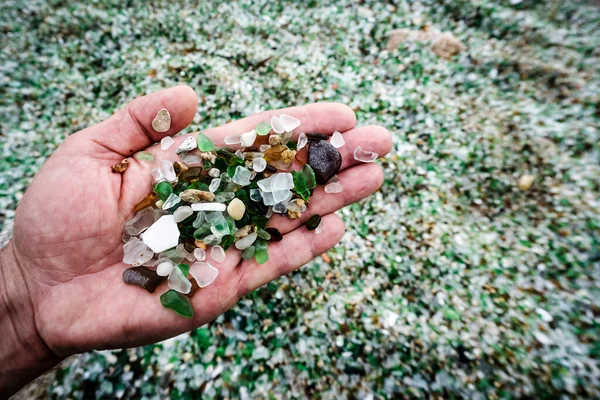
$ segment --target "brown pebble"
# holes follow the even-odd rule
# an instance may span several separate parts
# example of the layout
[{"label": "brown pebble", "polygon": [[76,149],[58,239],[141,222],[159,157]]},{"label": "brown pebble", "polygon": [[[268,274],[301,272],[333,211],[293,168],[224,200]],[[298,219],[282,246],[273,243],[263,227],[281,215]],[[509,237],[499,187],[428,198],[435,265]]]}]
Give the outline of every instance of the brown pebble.
[{"label": "brown pebble", "polygon": [[321,257],[325,263],[331,263],[331,258],[325,253],[324,252],[321,256]]},{"label": "brown pebble", "polygon": [[180,193],[180,199],[185,202],[192,203],[199,203],[203,201],[213,201],[215,197],[214,193],[200,190],[196,189],[188,189]]},{"label": "brown pebble", "polygon": [[129,166],[130,162],[128,158],[124,159],[119,163],[111,167],[113,173],[119,173],[121,174],[125,172]]},{"label": "brown pebble", "polygon": [[144,267],[134,267],[126,269],[123,273],[123,279],[124,283],[137,285],[151,293],[153,293],[158,285],[164,277],[157,275],[155,271],[148,269]]},{"label": "brown pebble", "polygon": [[176,161],[173,163],[173,167],[175,172],[178,177],[186,173],[189,169],[186,165],[178,161]]},{"label": "brown pebble", "polygon": [[170,129],[171,125],[171,117],[167,109],[163,109],[159,110],[152,122],[152,126],[155,131],[160,133],[166,132]]},{"label": "brown pebble", "polygon": [[141,201],[135,206],[134,211],[136,213],[141,210],[147,207],[152,206],[156,203],[157,199],[157,196],[155,192],[152,192],[149,194]]}]

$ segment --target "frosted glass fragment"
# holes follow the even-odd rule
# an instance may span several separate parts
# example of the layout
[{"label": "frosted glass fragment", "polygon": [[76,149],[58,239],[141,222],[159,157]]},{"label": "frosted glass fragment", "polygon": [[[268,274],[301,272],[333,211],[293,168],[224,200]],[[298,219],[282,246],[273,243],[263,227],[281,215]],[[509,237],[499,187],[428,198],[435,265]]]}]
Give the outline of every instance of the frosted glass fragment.
[{"label": "frosted glass fragment", "polygon": [[341,133],[337,131],[335,131],[332,136],[330,140],[330,144],[335,148],[339,148],[345,145],[345,141]]},{"label": "frosted glass fragment", "polygon": [[205,259],[206,255],[206,251],[200,248],[196,248],[193,253],[194,256],[197,261],[202,261]]},{"label": "frosted glass fragment", "polygon": [[306,205],[304,201],[300,199],[296,199],[289,201],[287,204],[287,210],[294,212],[298,212],[302,213],[303,212],[307,209]]},{"label": "frosted glass fragment", "polygon": [[342,185],[338,182],[332,182],[330,183],[329,183],[325,186],[324,191],[327,193],[333,194],[342,192],[344,190],[343,189]]},{"label": "frosted glass fragment", "polygon": [[280,134],[284,132],[285,132],[285,130],[282,123],[280,121],[278,117],[275,116],[271,118],[270,123],[272,128],[275,133]]},{"label": "frosted glass fragment", "polygon": [[267,162],[263,159],[265,158],[255,158],[253,161],[252,166],[253,170],[257,172],[261,172],[264,171],[267,165]]},{"label": "frosted glass fragment", "polygon": [[192,225],[196,229],[200,227],[200,225],[204,223],[206,214],[202,211],[198,211],[196,218],[193,222]]},{"label": "frosted glass fragment", "polygon": [[219,245],[221,242],[222,238],[219,238],[214,235],[208,235],[203,240],[206,245],[214,246],[215,245]]},{"label": "frosted glass fragment", "polygon": [[184,154],[181,158],[183,159],[182,160],[185,164],[190,165],[198,164],[202,162],[202,160],[199,156],[191,154]]},{"label": "frosted glass fragment", "polygon": [[278,173],[273,175],[272,179],[271,187],[272,191],[284,190],[289,189],[294,189],[293,177],[291,173]]},{"label": "frosted glass fragment", "polygon": [[176,180],[177,178],[176,174],[174,170],[172,162],[168,160],[162,160],[159,164],[159,169],[162,175],[167,181],[172,182]]},{"label": "frosted glass fragment", "polygon": [[213,193],[218,189],[221,183],[221,179],[219,178],[214,178],[211,182],[209,186],[209,191]]},{"label": "frosted glass fragment", "polygon": [[182,206],[175,210],[173,214],[174,218],[177,223],[181,222],[193,214],[193,209],[189,206]]},{"label": "frosted glass fragment", "polygon": [[160,143],[161,150],[166,150],[171,147],[174,143],[175,142],[171,136],[167,136],[163,138]]},{"label": "frosted glass fragment", "polygon": [[253,201],[257,202],[261,201],[262,198],[261,191],[260,189],[250,189],[250,199]]},{"label": "frosted glass fragment", "polygon": [[191,283],[183,274],[180,268],[177,266],[172,269],[170,276],[169,274],[168,283],[168,287],[176,291],[184,294],[188,294],[191,289]]},{"label": "frosted glass fragment", "polygon": [[226,207],[226,205],[221,203],[196,203],[191,205],[192,209],[195,211],[225,211]]},{"label": "frosted glass fragment", "polygon": [[275,190],[272,192],[273,198],[275,202],[282,202],[286,201],[290,199],[292,194],[290,190],[286,189],[282,190]]},{"label": "frosted glass fragment", "polygon": [[222,192],[216,195],[214,200],[217,202],[222,203],[232,200],[235,196],[236,195],[232,192]]},{"label": "frosted glass fragment", "polygon": [[377,153],[364,150],[359,146],[355,149],[354,154],[355,161],[356,160],[362,162],[368,163],[369,162],[373,162],[377,159],[378,155]]},{"label": "frosted glass fragment", "polygon": [[163,204],[162,208],[163,210],[167,210],[171,208],[180,203],[181,200],[180,200],[179,196],[173,193],[171,193],[167,199]]},{"label": "frosted glass fragment", "polygon": [[291,132],[299,126],[300,126],[300,121],[296,118],[286,114],[281,114],[279,117],[279,122],[282,126],[285,132]]},{"label": "frosted glass fragment", "polygon": [[242,186],[246,186],[250,184],[250,180],[251,174],[250,170],[241,166],[237,166],[233,177],[232,178],[232,182]]},{"label": "frosted glass fragment", "polygon": [[138,235],[152,225],[155,221],[155,210],[151,207],[147,207],[138,212],[132,219],[126,222],[125,226],[125,230],[130,236],[134,236]]},{"label": "frosted glass fragment", "polygon": [[257,233],[253,232],[241,239],[236,242],[235,243],[235,247],[240,250],[243,250],[249,247],[256,241],[257,237]]},{"label": "frosted glass fragment", "polygon": [[190,273],[197,282],[197,283],[200,288],[204,288],[214,282],[217,277],[219,273],[219,270],[207,262],[195,262],[190,268]]},{"label": "frosted glass fragment", "polygon": [[172,215],[165,215],[159,219],[142,234],[142,239],[145,245],[149,247],[155,253],[159,253],[171,248],[177,246],[180,233],[174,218]]},{"label": "frosted glass fragment", "polygon": [[271,177],[260,180],[257,183],[259,188],[264,192],[272,192],[272,190],[271,186],[275,175],[271,176]]},{"label": "frosted glass fragment", "polygon": [[211,250],[211,257],[214,262],[218,263],[222,263],[225,259],[225,253],[222,247],[217,245],[218,246],[213,246]]},{"label": "frosted glass fragment", "polygon": [[232,135],[224,138],[224,143],[227,145],[236,145],[241,143],[241,136],[239,135]]},{"label": "frosted glass fragment", "polygon": [[151,171],[151,172],[154,182],[157,183],[161,182],[166,180],[161,172],[159,168],[156,168]]},{"label": "frosted glass fragment", "polygon": [[287,208],[285,204],[283,203],[278,203],[273,206],[273,212],[281,214],[283,214],[287,212]]},{"label": "frosted glass fragment", "polygon": [[301,132],[298,138],[297,145],[297,150],[299,150],[303,148],[307,145],[308,141],[306,134],[303,132]]},{"label": "frosted glass fragment", "polygon": [[252,146],[255,140],[256,140],[257,134],[255,130],[251,130],[251,131],[243,133],[241,136],[241,146],[244,147],[248,147]]},{"label": "frosted glass fragment", "polygon": [[160,276],[169,276],[171,273],[173,269],[174,265],[169,261],[163,261],[158,265],[156,269],[156,273]]},{"label": "frosted glass fragment", "polygon": [[266,144],[262,145],[259,146],[259,151],[264,153],[265,152],[272,147],[270,146],[272,145]]}]

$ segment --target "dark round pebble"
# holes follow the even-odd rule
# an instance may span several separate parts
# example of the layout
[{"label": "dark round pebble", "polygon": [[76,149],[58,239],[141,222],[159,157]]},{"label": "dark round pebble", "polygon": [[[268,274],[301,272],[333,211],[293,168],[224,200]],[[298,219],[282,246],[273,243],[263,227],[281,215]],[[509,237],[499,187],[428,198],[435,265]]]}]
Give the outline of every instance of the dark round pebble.
[{"label": "dark round pebble", "polygon": [[312,231],[316,229],[320,223],[321,221],[321,216],[318,214],[314,214],[306,223],[306,228],[310,231]]},{"label": "dark round pebble", "polygon": [[263,229],[272,236],[271,237],[270,241],[273,241],[278,242],[282,240],[282,235],[278,229],[270,227],[268,228]]}]

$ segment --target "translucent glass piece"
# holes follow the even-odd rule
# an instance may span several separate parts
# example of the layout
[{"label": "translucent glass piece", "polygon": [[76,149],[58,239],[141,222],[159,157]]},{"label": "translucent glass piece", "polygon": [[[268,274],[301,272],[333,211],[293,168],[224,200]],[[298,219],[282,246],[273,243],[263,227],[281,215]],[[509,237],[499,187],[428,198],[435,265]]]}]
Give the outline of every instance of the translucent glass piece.
[{"label": "translucent glass piece", "polygon": [[221,179],[219,178],[214,178],[211,182],[209,186],[209,191],[213,193],[218,189],[221,183]]},{"label": "translucent glass piece", "polygon": [[301,132],[298,138],[297,145],[297,150],[299,150],[303,148],[307,145],[308,141],[306,134],[303,132]]},{"label": "translucent glass piece", "polygon": [[246,186],[250,184],[250,180],[251,174],[250,170],[241,166],[237,166],[234,176],[232,178],[232,182],[233,182],[241,186]]},{"label": "translucent glass piece", "polygon": [[285,114],[281,114],[279,117],[279,122],[282,126],[285,132],[291,132],[295,129],[300,126],[300,120],[292,116]]},{"label": "translucent glass piece", "polygon": [[219,273],[219,270],[207,262],[195,262],[190,268],[190,273],[194,278],[200,288],[204,288],[214,282],[217,277]]},{"label": "translucent glass piece", "polygon": [[235,243],[235,247],[240,250],[243,250],[249,247],[256,241],[257,237],[257,233],[253,232],[241,239],[236,242]]},{"label": "translucent glass piece", "polygon": [[180,268],[177,266],[173,268],[173,269],[168,279],[168,287],[180,293],[187,294],[191,291],[191,283],[183,274]]},{"label": "translucent glass piece", "polygon": [[220,246],[213,246],[211,250],[211,257],[214,262],[218,263],[222,263],[225,259],[225,253],[222,247]]},{"label": "translucent glass piece", "polygon": [[369,162],[373,162],[377,159],[378,155],[377,153],[363,150],[359,145],[355,150],[354,152],[354,156],[355,160],[362,162],[368,163]]},{"label": "translucent glass piece", "polygon": [[171,136],[167,136],[163,138],[160,143],[161,150],[166,150],[171,147],[174,143],[175,142]]},{"label": "translucent glass piece", "polygon": [[168,181],[171,182],[175,181],[177,177],[175,172],[173,166],[172,162],[168,160],[162,160],[159,164],[159,169],[164,178]]},{"label": "translucent glass piece", "polygon": [[193,209],[189,206],[182,206],[175,210],[173,214],[174,220],[178,223],[184,220],[193,214]]},{"label": "translucent glass piece", "polygon": [[345,141],[341,133],[337,131],[335,131],[332,136],[330,140],[330,144],[335,148],[339,148],[345,145]]},{"label": "translucent glass piece", "polygon": [[267,163],[264,159],[265,158],[255,158],[253,161],[252,166],[253,170],[257,172],[261,172],[265,170]]}]

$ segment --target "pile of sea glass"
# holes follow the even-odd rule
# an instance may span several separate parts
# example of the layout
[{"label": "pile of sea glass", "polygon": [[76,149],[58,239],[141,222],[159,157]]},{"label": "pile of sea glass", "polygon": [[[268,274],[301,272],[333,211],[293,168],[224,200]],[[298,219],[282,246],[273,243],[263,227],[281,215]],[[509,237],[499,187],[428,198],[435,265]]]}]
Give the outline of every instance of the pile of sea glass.
[{"label": "pile of sea glass", "polygon": [[[197,139],[190,135],[175,151],[181,161],[155,160],[150,152],[140,152],[135,157],[155,164],[152,174],[155,183],[152,192],[135,207],[136,215],[125,224],[123,263],[133,265],[123,272],[124,283],[137,285],[153,293],[160,282],[166,278],[169,290],[160,297],[162,305],[189,319],[194,314],[189,298],[196,291],[213,283],[219,274],[218,264],[226,262],[226,251],[233,246],[240,251],[242,259],[262,264],[268,261],[268,242],[282,241],[282,235],[276,228],[267,226],[270,217],[275,213],[295,219],[307,210],[313,190],[317,184],[323,184],[325,193],[340,193],[343,189],[336,176],[342,164],[342,157],[338,149],[346,144],[340,132],[329,135],[300,133],[296,142],[292,140],[294,130],[300,126],[300,121],[291,116],[283,114],[256,126],[254,130],[225,138],[226,147],[218,149],[206,135],[199,133]],[[377,155],[357,147],[354,152],[355,159],[366,162],[374,161]],[[320,215],[313,215],[304,225],[319,234],[323,228]],[[162,151],[173,147],[174,139],[166,136],[161,142]]]}]

